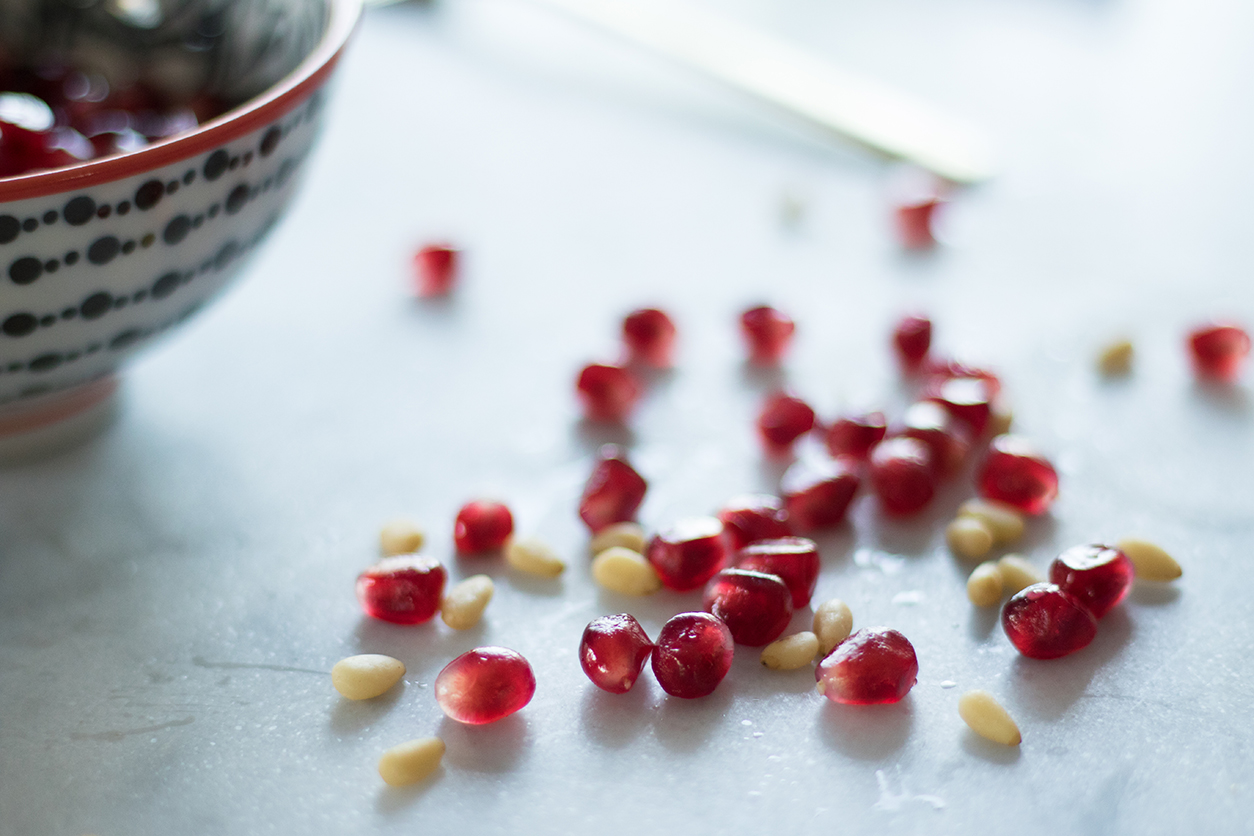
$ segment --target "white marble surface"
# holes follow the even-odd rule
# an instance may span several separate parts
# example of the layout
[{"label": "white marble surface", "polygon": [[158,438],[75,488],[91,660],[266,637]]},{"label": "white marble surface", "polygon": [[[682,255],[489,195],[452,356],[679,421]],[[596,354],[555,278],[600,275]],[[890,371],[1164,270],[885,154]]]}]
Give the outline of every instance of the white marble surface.
[{"label": "white marble surface", "polygon": [[[884,214],[888,169],[855,153],[836,151],[721,89],[513,0],[459,0],[437,9],[403,6],[370,11],[344,69],[328,132],[295,209],[233,292],[128,372],[120,421],[104,436],[53,459],[0,470],[0,835],[460,832],[1074,834],[1247,833],[1251,816],[1254,488],[1249,381],[1219,393],[1193,385],[1180,345],[1185,329],[1210,314],[1254,321],[1250,195],[1254,186],[1254,7],[1240,0],[875,0],[722,0],[720,7],[989,125],[1004,148],[1004,175],[954,206],[951,245],[920,259],[897,253]],[[649,676],[625,698],[598,693],[579,671],[574,652],[586,621],[630,608],[651,632],[698,597],[665,593],[639,603],[598,593],[589,580],[574,504],[600,432],[579,423],[571,381],[582,362],[612,356],[619,316],[645,302],[666,305],[683,331],[679,368],[655,384],[632,426],[635,459],[653,484],[642,515],[648,525],[714,509],[733,492],[771,488],[778,469],[761,459],[750,424],[765,381],[742,368],[734,315],[763,298],[795,313],[801,330],[782,377],[822,409],[901,403],[883,336],[897,312],[916,305],[932,312],[942,347],[1002,371],[1019,425],[1061,465],[1063,496],[1022,545],[1041,566],[1066,545],[1139,533],[1163,543],[1186,567],[1174,590],[1137,589],[1084,652],[1050,664],[1018,659],[992,618],[965,603],[963,567],[945,552],[939,526],[966,490],[957,485],[924,521],[883,526],[865,498],[847,526],[825,535],[819,595],[848,599],[858,624],[895,626],[913,639],[922,663],[917,688],[895,708],[838,709],[814,694],[811,673],[772,674],[745,650],[714,697],[691,703],[666,698]],[[377,525],[398,513],[423,520],[455,577],[487,569],[499,583],[485,626],[468,634],[367,623],[352,597],[354,575],[373,558]],[[535,700],[514,718],[478,729],[443,720],[430,691],[435,673],[458,652],[492,642],[524,652],[540,680]],[[484,493],[509,500],[523,530],[548,538],[572,559],[560,582],[525,581],[498,564],[452,560],[448,541],[456,507]],[[407,295],[407,257],[417,243],[447,235],[467,249],[465,284],[448,304],[418,304]],[[393,653],[410,666],[403,688],[373,704],[342,703],[325,673],[338,658],[360,651]],[[416,790],[385,789],[373,768],[384,747],[433,732],[449,742],[441,774]],[[957,695],[971,686],[993,690],[1021,722],[1025,743],[1010,753],[971,737],[956,716]],[[1095,347],[1120,332],[1133,334],[1141,354],[1131,379],[1103,384],[1091,371]],[[787,199],[804,206],[795,224],[782,221]]]}]

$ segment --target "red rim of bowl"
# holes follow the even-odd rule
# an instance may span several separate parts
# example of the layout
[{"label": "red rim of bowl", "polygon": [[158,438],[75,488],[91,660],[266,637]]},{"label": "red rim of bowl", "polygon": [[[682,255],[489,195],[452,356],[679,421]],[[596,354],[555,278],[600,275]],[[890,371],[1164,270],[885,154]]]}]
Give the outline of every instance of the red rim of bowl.
[{"label": "red rim of bowl", "polygon": [[347,41],[357,24],[362,8],[362,0],[328,0],[329,14],[326,30],[318,44],[293,72],[263,94],[185,134],[150,145],[138,151],[57,169],[0,179],[0,203],[57,194],[122,179],[196,156],[271,123],[322,86],[340,58]]}]

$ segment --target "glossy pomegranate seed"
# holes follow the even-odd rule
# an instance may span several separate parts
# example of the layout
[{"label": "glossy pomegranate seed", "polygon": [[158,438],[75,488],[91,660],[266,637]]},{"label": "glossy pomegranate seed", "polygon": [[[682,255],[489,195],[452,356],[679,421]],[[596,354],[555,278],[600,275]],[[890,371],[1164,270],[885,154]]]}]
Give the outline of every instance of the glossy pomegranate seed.
[{"label": "glossy pomegranate seed", "polygon": [[955,474],[960,468],[970,448],[970,431],[942,406],[934,401],[919,401],[906,409],[899,424],[892,431],[892,436],[914,438],[926,444],[931,451],[933,464],[939,477],[943,478]]},{"label": "glossy pomegranate seed", "polygon": [[920,368],[930,348],[932,333],[932,324],[930,319],[916,315],[907,315],[900,320],[893,332],[893,345],[902,367],[908,370],[915,370]]},{"label": "glossy pomegranate seed", "polygon": [[977,475],[976,481],[978,492],[982,497],[1006,503],[1028,514],[1037,515],[1044,513],[1056,498],[1058,491],[1058,475],[1054,468],[1029,442],[1018,436],[1002,435],[994,438],[990,444],[988,454]]},{"label": "glossy pomegranate seed", "polygon": [[915,250],[928,249],[936,243],[933,230],[934,219],[937,209],[942,205],[942,201],[936,198],[929,198],[903,204],[896,207],[895,212],[896,227],[901,243],[905,248]]},{"label": "glossy pomegranate seed", "polygon": [[623,338],[627,348],[630,361],[657,368],[669,368],[672,364],[672,357],[676,334],[676,328],[673,322],[665,312],[657,309],[641,309],[631,313],[623,321]]},{"label": "glossy pomegranate seed", "polygon": [[976,378],[984,381],[988,387],[989,398],[996,398],[1001,389],[1001,382],[997,375],[985,369],[971,366],[952,359],[935,359],[929,358],[924,362],[922,371],[925,386],[934,384],[939,381],[955,378]]},{"label": "glossy pomegranate seed", "polygon": [[503,547],[506,541],[513,531],[513,519],[509,508],[504,504],[493,501],[478,500],[467,503],[458,511],[454,528],[454,542],[456,550],[464,555],[497,550]]},{"label": "glossy pomegranate seed", "polygon": [[738,496],[729,501],[717,515],[724,526],[725,534],[733,551],[759,540],[785,537],[792,534],[788,513],[781,498],[769,495],[760,494]]},{"label": "glossy pomegranate seed", "polygon": [[1004,631],[1012,643],[1023,655],[1037,659],[1059,658],[1086,647],[1096,635],[1097,625],[1095,617],[1078,599],[1051,583],[1038,583],[1027,587],[1012,597],[1003,608],[1001,618]]},{"label": "glossy pomegranate seed", "polygon": [[733,637],[726,624],[712,615],[703,612],[680,613],[670,619],[662,628],[652,655],[651,666],[660,686],[670,695],[688,699],[706,696],[714,691],[730,669],[734,653]]},{"label": "glossy pomegranate seed", "polygon": [[647,483],[628,461],[624,451],[616,445],[603,445],[599,452],[599,459],[582,493],[579,508],[579,516],[594,534],[615,523],[633,521],[647,491]]},{"label": "glossy pomegranate seed", "polygon": [[798,609],[808,606],[816,586],[821,566],[816,542],[807,538],[797,537],[784,537],[750,543],[738,552],[735,562],[736,568],[745,569],[777,576],[784,582],[790,591],[793,608]]},{"label": "glossy pomegranate seed", "polygon": [[721,570],[707,584],[703,598],[704,609],[724,622],[730,631],[735,643],[751,646],[764,646],[779,637],[787,627],[793,612],[792,595],[784,581],[776,575],[745,569],[732,568]]},{"label": "glossy pomegranate seed", "polygon": [[434,687],[437,702],[448,717],[459,722],[472,725],[491,723],[513,714],[528,704],[535,692],[536,682],[532,668],[523,656],[510,649],[489,646],[476,648],[455,658],[437,676]]},{"label": "glossy pomegranate seed", "polygon": [[889,438],[876,446],[870,455],[869,476],[872,488],[884,510],[891,514],[906,515],[918,512],[928,504],[935,494],[936,480],[930,447],[917,439],[907,437]]},{"label": "glossy pomegranate seed", "polygon": [[383,559],[364,571],[356,580],[356,594],[363,609],[370,617],[398,624],[416,624],[428,621],[438,612],[447,575],[445,569],[437,560],[413,555],[406,555]]},{"label": "glossy pomegranate seed", "polygon": [[727,556],[727,546],[722,534],[724,525],[715,517],[696,517],[679,521],[655,536],[646,547],[646,557],[656,570],[664,586],[677,591],[686,591],[701,587],[724,566]]},{"label": "glossy pomegranate seed", "polygon": [[760,306],[745,311],[741,316],[741,328],[748,347],[750,361],[759,365],[773,365],[778,363],[786,352],[795,331],[795,324],[793,320],[774,308],[767,306]]},{"label": "glossy pomegranate seed", "polygon": [[432,244],[420,248],[413,258],[417,293],[422,297],[446,296],[452,289],[457,277],[460,255],[457,250],[446,244]]},{"label": "glossy pomegranate seed", "polygon": [[1119,549],[1103,545],[1084,545],[1068,549],[1052,562],[1049,568],[1049,580],[1065,592],[1072,595],[1091,612],[1094,617],[1099,619],[1125,598],[1131,589],[1135,573],[1131,560]]},{"label": "glossy pomegranate seed", "polygon": [[634,374],[627,369],[619,366],[600,364],[590,364],[581,370],[577,380],[577,391],[583,406],[585,416],[592,421],[621,422],[628,417],[640,396],[641,388]]},{"label": "glossy pomegranate seed", "polygon": [[972,435],[978,437],[982,435],[987,427],[992,414],[994,400],[989,382],[983,378],[973,377],[954,377],[934,380],[926,388],[925,393],[929,400],[938,404],[970,430]]},{"label": "glossy pomegranate seed", "polygon": [[835,703],[859,705],[897,703],[908,693],[917,681],[918,661],[913,647],[907,638],[898,631],[882,627],[876,627],[856,631],[836,647],[816,668],[816,677],[820,693]]},{"label": "glossy pomegranate seed", "polygon": [[882,441],[886,434],[886,421],[883,413],[874,412],[863,415],[842,417],[833,422],[825,433],[825,444],[833,457],[847,456],[859,459],[866,459],[875,445]]},{"label": "glossy pomegranate seed", "polygon": [[767,399],[758,418],[757,424],[760,432],[769,448],[787,448],[799,437],[810,431],[815,426],[815,411],[801,399],[783,394],[778,392]]},{"label": "glossy pomegranate seed", "polygon": [[1196,373],[1201,377],[1224,382],[1231,382],[1238,377],[1251,349],[1251,340],[1247,332],[1238,326],[1229,324],[1219,324],[1198,329],[1189,334],[1189,346]]},{"label": "glossy pomegranate seed", "polygon": [[852,461],[841,459],[809,462],[799,461],[790,466],[781,479],[780,491],[789,515],[790,523],[801,530],[810,530],[836,525],[843,520],[860,482],[856,466]]},{"label": "glossy pomegranate seed", "polygon": [[620,694],[631,690],[654,646],[636,619],[629,614],[601,616],[589,623],[583,633],[579,654],[583,671],[596,686],[608,692]]}]

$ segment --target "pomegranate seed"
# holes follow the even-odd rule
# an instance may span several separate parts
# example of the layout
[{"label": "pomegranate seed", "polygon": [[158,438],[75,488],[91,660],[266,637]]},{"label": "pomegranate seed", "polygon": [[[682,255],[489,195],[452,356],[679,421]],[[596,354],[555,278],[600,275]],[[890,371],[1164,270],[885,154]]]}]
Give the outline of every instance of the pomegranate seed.
[{"label": "pomegranate seed", "polygon": [[444,296],[450,292],[457,277],[460,256],[459,251],[445,244],[431,244],[421,248],[413,257],[416,282],[416,290],[420,296],[427,297]]},{"label": "pomegranate seed", "polygon": [[820,560],[816,543],[812,540],[800,537],[784,537],[751,543],[740,550],[736,559],[736,567],[778,576],[790,590],[793,609],[799,609],[808,606],[816,586],[820,568]]},{"label": "pomegranate seed", "polygon": [[734,653],[733,637],[726,624],[712,615],[702,612],[691,612],[675,615],[661,628],[651,661],[652,669],[661,687],[670,695],[687,699],[702,697],[712,693],[729,671]]},{"label": "pomegranate seed", "polygon": [[501,549],[513,531],[513,520],[511,512],[506,505],[495,501],[477,500],[468,503],[461,508],[456,517],[453,536],[456,550],[463,554],[471,554]]},{"label": "pomegranate seed", "polygon": [[815,411],[801,399],[780,393],[771,396],[766,400],[757,422],[759,430],[768,447],[777,448],[787,448],[799,437],[810,431],[815,426]]},{"label": "pomegranate seed", "polygon": [[623,338],[627,347],[630,361],[657,368],[669,368],[672,364],[672,357],[676,334],[676,328],[673,322],[665,312],[657,309],[641,309],[631,313],[623,321]]},{"label": "pomegranate seed", "polygon": [[773,365],[778,363],[786,352],[795,331],[795,324],[793,320],[774,308],[767,306],[760,306],[745,311],[741,316],[741,326],[749,351],[750,362],[760,365]]},{"label": "pomegranate seed", "polygon": [[1220,324],[1197,329],[1189,335],[1189,345],[1195,370],[1200,377],[1230,383],[1237,378],[1251,349],[1251,340],[1247,332],[1239,326],[1228,324]]},{"label": "pomegranate seed", "polygon": [[893,344],[902,367],[912,371],[920,368],[930,348],[932,333],[932,324],[929,318],[916,315],[907,315],[900,320],[893,332]]},{"label": "pomegranate seed", "polygon": [[579,515],[594,535],[612,524],[633,521],[646,493],[647,483],[628,461],[624,452],[618,446],[606,444],[600,448],[598,461],[584,488],[579,505]]},{"label": "pomegranate seed", "polygon": [[1044,513],[1056,498],[1058,491],[1058,476],[1053,466],[1023,438],[1011,435],[999,435],[989,445],[989,453],[977,475],[976,482],[979,494],[983,497],[1010,505],[1027,514],[1036,515]]},{"label": "pomegranate seed", "polygon": [[961,468],[962,463],[970,449],[970,437],[966,427],[961,424],[941,405],[932,401],[919,401],[908,407],[903,415],[900,425],[895,428],[891,434],[895,436],[914,438],[926,444],[931,450],[933,464],[939,477],[951,476]]},{"label": "pomegranate seed", "polygon": [[790,536],[792,532],[787,511],[782,500],[772,495],[759,494],[738,496],[729,501],[717,515],[724,526],[731,550],[738,550],[755,541]]},{"label": "pomegranate seed", "polygon": [[719,571],[709,583],[704,592],[703,607],[726,624],[736,643],[751,646],[764,646],[779,637],[787,627],[793,613],[792,594],[784,581],[776,575],[744,569],[733,568]]},{"label": "pomegranate seed", "polygon": [[1096,635],[1097,624],[1094,616],[1079,600],[1052,583],[1038,583],[1027,587],[1014,595],[1003,608],[1001,618],[1004,631],[1014,646],[1025,656],[1036,659],[1050,659],[1062,657],[1086,647]]},{"label": "pomegranate seed", "polygon": [[876,446],[870,456],[869,475],[873,491],[877,495],[884,510],[891,514],[906,515],[918,512],[930,502],[935,493],[936,481],[930,448],[916,438],[899,437],[889,439]]},{"label": "pomegranate seed", "polygon": [[1066,550],[1049,566],[1049,580],[1065,592],[1071,594],[1087,608],[1098,620],[1126,597],[1131,588],[1135,573],[1131,560],[1119,549],[1103,545],[1083,545]]},{"label": "pomegranate seed", "polygon": [[656,570],[664,586],[677,591],[687,591],[701,587],[722,568],[727,556],[727,547],[723,537],[723,524],[715,517],[697,517],[682,520],[654,537],[647,546],[646,557]]},{"label": "pomegranate seed", "polygon": [[817,667],[816,676],[819,692],[835,703],[859,705],[897,703],[908,693],[917,681],[918,663],[915,651],[908,639],[898,631],[882,627],[876,627],[856,631],[834,649]]},{"label": "pomegranate seed", "polygon": [[983,435],[989,423],[993,409],[993,398],[990,384],[985,379],[976,377],[934,378],[925,391],[928,399],[940,405],[953,417],[967,426],[975,437]]},{"label": "pomegranate seed", "polygon": [[446,570],[436,559],[406,555],[383,559],[366,570],[356,580],[356,594],[363,609],[370,617],[398,624],[418,624],[430,620],[439,610],[442,592],[447,578]]},{"label": "pomegranate seed", "polygon": [[585,415],[590,421],[621,422],[630,414],[641,393],[641,388],[635,376],[627,369],[619,366],[599,364],[590,364],[581,370],[577,380],[577,391],[583,405]]},{"label": "pomegranate seed", "polygon": [[925,385],[931,385],[937,381],[955,378],[977,378],[983,380],[987,385],[990,398],[995,398],[1000,393],[1001,387],[1000,379],[991,371],[967,365],[956,360],[936,360],[928,359],[923,366],[924,381]]},{"label": "pomegranate seed", "polygon": [[780,490],[792,523],[800,529],[809,530],[836,525],[842,521],[861,480],[854,464],[843,459],[812,462],[798,462],[789,467],[781,479]]},{"label": "pomegranate seed", "polygon": [[583,671],[596,686],[611,693],[623,694],[631,689],[653,649],[653,645],[636,619],[629,614],[601,616],[588,624],[583,633],[579,654]]},{"label": "pomegranate seed", "polygon": [[895,214],[897,231],[902,245],[908,249],[917,250],[928,249],[936,243],[933,231],[934,215],[943,202],[935,197],[907,203],[895,207]]},{"label": "pomegranate seed", "polygon": [[848,456],[858,459],[866,459],[875,445],[882,441],[886,434],[886,425],[885,416],[880,411],[858,416],[845,416],[833,422],[827,430],[825,437],[826,448],[833,457]]},{"label": "pomegranate seed", "polygon": [[536,682],[532,668],[523,656],[511,649],[488,646],[476,648],[455,658],[437,676],[434,687],[437,702],[448,717],[461,723],[479,725],[497,721],[516,712],[528,704],[535,692]]}]

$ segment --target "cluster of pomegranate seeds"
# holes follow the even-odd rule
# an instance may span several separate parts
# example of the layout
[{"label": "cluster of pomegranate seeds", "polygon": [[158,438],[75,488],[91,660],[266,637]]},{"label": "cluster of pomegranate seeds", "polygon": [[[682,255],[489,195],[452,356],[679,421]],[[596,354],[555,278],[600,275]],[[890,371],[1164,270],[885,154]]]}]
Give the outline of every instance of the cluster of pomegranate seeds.
[{"label": "cluster of pomegranate seeds", "polygon": [[583,406],[585,416],[590,420],[616,423],[624,421],[630,414],[641,395],[641,387],[635,375],[623,366],[593,363],[584,367],[578,376],[576,387]]},{"label": "cluster of pomegranate seeds", "polygon": [[502,548],[512,533],[514,525],[512,515],[508,507],[502,503],[493,501],[477,500],[468,503],[461,508],[456,517],[454,528],[454,542],[456,550],[462,554],[472,554],[498,550]]},{"label": "cluster of pomegranate seeds", "polygon": [[727,557],[727,544],[723,537],[723,524],[715,517],[692,517],[675,523],[652,538],[646,548],[646,557],[656,570],[663,585],[675,591],[686,591],[700,588],[723,567]]},{"label": "cluster of pomegranate seeds", "polygon": [[761,435],[768,448],[776,450],[786,449],[799,437],[811,431],[815,425],[815,412],[806,402],[798,398],[781,393],[777,393],[768,397],[756,422]]},{"label": "cluster of pomegranate seeds", "polygon": [[583,491],[579,506],[579,516],[594,535],[611,524],[633,521],[647,491],[647,483],[628,461],[625,452],[616,445],[607,444],[600,448],[598,461]]},{"label": "cluster of pomegranate seeds", "polygon": [[1045,512],[1056,498],[1058,491],[1058,475],[1052,464],[1023,438],[1011,435],[1002,435],[994,438],[990,444],[987,456],[976,477],[977,489],[981,497],[1004,503],[1030,515],[1039,515]]},{"label": "cluster of pomegranate seeds", "polygon": [[908,437],[889,438],[878,445],[871,452],[868,471],[870,483],[884,510],[890,514],[903,516],[918,512],[930,502],[936,492],[936,476],[931,449],[919,439]]},{"label": "cluster of pomegranate seeds", "polygon": [[755,364],[767,366],[778,364],[788,349],[796,327],[793,320],[774,308],[767,306],[759,306],[747,310],[740,316],[741,328],[748,349],[750,361]]},{"label": "cluster of pomegranate seeds", "polygon": [[922,442],[929,448],[933,465],[939,477],[947,477],[957,473],[971,447],[970,435],[965,426],[961,424],[940,404],[930,400],[917,402],[906,408],[899,425],[895,426],[891,436],[913,438]]},{"label": "cluster of pomegranate seeds", "polygon": [[1239,375],[1251,349],[1251,338],[1245,330],[1238,326],[1230,324],[1218,324],[1197,329],[1189,335],[1188,342],[1195,370],[1200,377],[1226,383],[1234,381]]},{"label": "cluster of pomegranate seeds", "polygon": [[434,684],[435,697],[442,710],[449,718],[465,724],[480,725],[497,721],[518,711],[530,701],[536,689],[536,680],[531,667],[523,656],[510,649],[489,646],[474,649],[455,658],[438,675]]},{"label": "cluster of pomegranate seeds", "polygon": [[784,537],[792,534],[788,513],[781,499],[772,495],[756,494],[738,496],[729,501],[719,512],[718,517],[722,524],[731,549],[738,550],[755,541]]},{"label": "cluster of pomegranate seeds", "polygon": [[828,427],[823,439],[828,451],[833,457],[844,456],[860,459],[867,459],[872,449],[886,436],[887,428],[885,416],[880,412],[874,412],[863,415],[845,416],[837,419]]},{"label": "cluster of pomegranate seeds", "polygon": [[619,694],[628,692],[635,683],[654,646],[636,619],[628,614],[602,616],[589,623],[583,633],[579,651],[580,662],[584,672],[597,687],[609,692]]},{"label": "cluster of pomegranate seeds", "polygon": [[919,668],[916,654],[909,640],[898,631],[882,627],[858,630],[836,647],[815,669],[819,692],[832,701],[841,704],[863,705],[899,702],[916,683]]},{"label": "cluster of pomegranate seeds", "polygon": [[802,530],[812,530],[836,525],[842,521],[860,483],[860,478],[855,464],[840,458],[831,460],[799,461],[790,466],[781,479],[780,490],[791,524]]},{"label": "cluster of pomegranate seeds", "polygon": [[1136,572],[1131,561],[1119,548],[1101,545],[1084,545],[1068,549],[1052,562],[1049,568],[1049,580],[1065,592],[1072,595],[1091,612],[1094,618],[1100,619],[1129,594]]},{"label": "cluster of pomegranate seeds", "polygon": [[706,587],[703,599],[703,608],[726,624],[735,643],[751,646],[764,646],[779,637],[787,627],[793,612],[792,594],[787,585],[776,575],[740,568],[719,571]]},{"label": "cluster of pomegranate seeds", "polygon": [[457,278],[460,259],[460,252],[447,244],[429,244],[418,250],[413,259],[415,279],[415,290],[420,296],[427,297],[445,296],[450,293]]},{"label": "cluster of pomegranate seeds", "polygon": [[808,606],[816,586],[821,566],[816,542],[807,538],[787,536],[754,542],[741,548],[737,554],[735,564],[737,568],[770,574],[779,577],[790,591],[793,608],[798,609]]},{"label": "cluster of pomegranate seeds", "polygon": [[1096,618],[1077,598],[1052,583],[1038,583],[1027,587],[1011,597],[1002,610],[1001,619],[1004,631],[1012,643],[1023,655],[1036,659],[1052,659],[1062,657],[1086,647],[1095,637],[1097,628]]},{"label": "cluster of pomegranate seeds", "polygon": [[670,695],[687,699],[703,697],[713,692],[729,671],[734,655],[733,637],[727,625],[715,616],[702,612],[680,613],[667,621],[660,631],[651,659],[652,670],[661,687]]},{"label": "cluster of pomegranate seeds", "polygon": [[356,580],[356,594],[363,609],[370,617],[398,624],[419,624],[430,620],[438,612],[447,575],[443,566],[436,560],[415,555],[407,555],[383,559],[364,571]]},{"label": "cluster of pomegranate seeds", "polygon": [[929,318],[918,315],[907,315],[900,320],[893,331],[892,342],[900,363],[906,371],[915,371],[920,369],[930,349],[932,336],[932,323]]},{"label": "cluster of pomegranate seeds", "polygon": [[635,363],[656,368],[668,368],[672,366],[673,353],[677,330],[671,318],[662,310],[649,308],[637,310],[626,316],[623,323],[623,340],[627,349],[629,361]]}]

